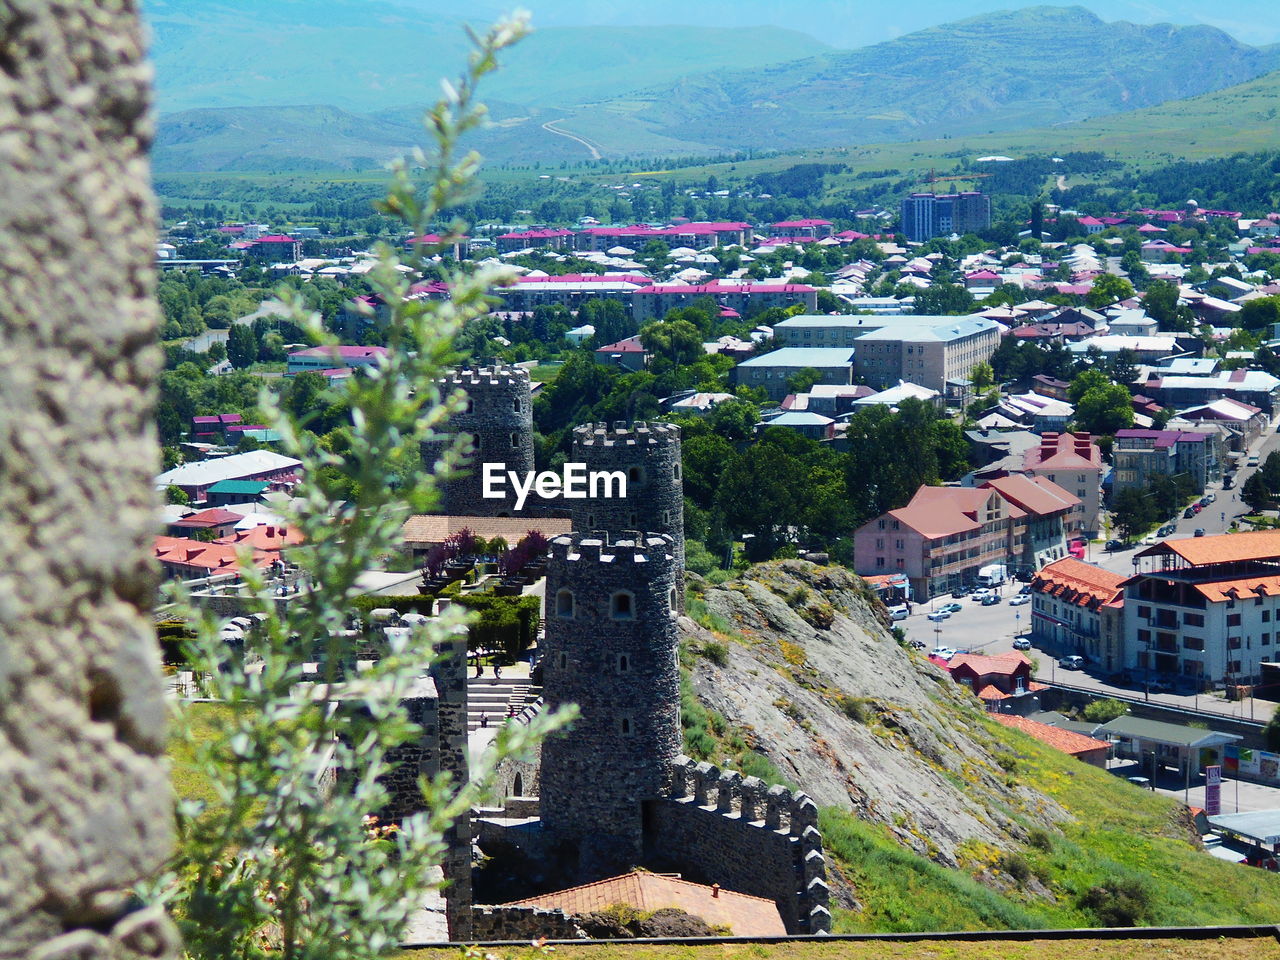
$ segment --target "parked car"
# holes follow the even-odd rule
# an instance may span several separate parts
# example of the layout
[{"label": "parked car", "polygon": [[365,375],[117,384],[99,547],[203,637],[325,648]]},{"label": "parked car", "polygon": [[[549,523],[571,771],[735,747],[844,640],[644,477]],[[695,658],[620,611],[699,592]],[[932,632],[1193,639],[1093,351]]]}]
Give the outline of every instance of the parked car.
[{"label": "parked car", "polygon": [[889,609],[890,620],[895,622],[907,619],[909,614],[906,606],[897,606]]},{"label": "parked car", "polygon": [[988,606],[997,605],[1001,602],[1001,598],[995,594],[988,594],[980,600],[982,606]]},{"label": "parked car", "polygon": [[1204,528],[1196,528],[1194,531],[1194,537],[1202,537],[1206,536]]},{"label": "parked car", "polygon": [[981,588],[976,590],[970,595],[969,599],[979,601],[992,594],[992,591],[988,588]]},{"label": "parked car", "polygon": [[961,599],[967,595],[968,591],[962,586],[954,589],[951,593],[952,598]]},{"label": "parked car", "polygon": [[1226,490],[1232,489],[1234,485],[1234,477],[1230,475],[1226,475],[1223,479],[1223,489]]},{"label": "parked car", "polygon": [[1025,638],[1018,638],[1013,641],[1012,646],[1014,650],[1030,650],[1032,645],[1031,645],[1030,641]]},{"label": "parked car", "polygon": [[1027,604],[1032,601],[1032,597],[1028,594],[1021,594],[1010,599],[1009,604],[1011,606],[1019,606]]},{"label": "parked car", "polygon": [[1083,668],[1085,662],[1084,657],[1073,655],[1061,658],[1058,662],[1058,666],[1064,669],[1073,670],[1079,670]]},{"label": "parked car", "polygon": [[942,612],[953,613],[959,612],[964,609],[961,604],[955,602],[946,604],[939,608]]},{"label": "parked car", "polygon": [[946,647],[936,647],[928,655],[950,661],[949,660],[954,657],[957,651],[952,648]]},{"label": "parked car", "polygon": [[1158,529],[1157,534],[1161,537],[1167,537],[1172,535],[1176,531],[1176,527],[1172,524],[1166,524]]},{"label": "parked car", "polygon": [[1191,507],[1187,507],[1183,513],[1183,519],[1190,519],[1194,517],[1197,511]]},{"label": "parked car", "polygon": [[1210,493],[1204,496],[1200,501],[1203,506],[1207,506],[1215,502],[1216,502],[1216,494]]},{"label": "parked car", "polygon": [[927,619],[934,622],[940,622],[949,619],[951,615],[949,611],[943,610],[939,610],[927,615]]},{"label": "parked car", "polygon": [[1124,549],[1126,545],[1124,541],[1117,539],[1108,539],[1105,544],[1105,549],[1109,551],[1114,551]]}]

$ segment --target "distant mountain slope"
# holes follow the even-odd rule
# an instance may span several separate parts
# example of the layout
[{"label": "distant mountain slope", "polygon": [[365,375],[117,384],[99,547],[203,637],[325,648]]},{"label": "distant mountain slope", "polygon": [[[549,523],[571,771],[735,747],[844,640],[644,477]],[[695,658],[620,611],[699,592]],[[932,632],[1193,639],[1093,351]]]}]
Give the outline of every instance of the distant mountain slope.
[{"label": "distant mountain slope", "polygon": [[755,70],[696,74],[628,96],[586,105],[563,126],[621,152],[644,150],[648,136],[713,144],[725,148],[843,145],[964,135],[1081,120],[1192,96],[1244,81],[1280,66],[1280,51],[1247,47],[1216,28],[1106,23],[1081,7],[1036,7],[982,16],[929,29],[856,51],[838,52]]},{"label": "distant mountain slope", "polygon": [[[264,106],[282,103],[324,103],[360,113],[435,100],[441,76],[460,70],[468,44],[461,21],[484,12],[462,3],[454,17],[411,9],[391,0],[145,0],[144,9],[152,34],[161,112],[220,106]],[[519,103],[551,105],[614,97],[637,87],[671,82],[690,72],[745,68],[811,56],[830,48],[803,33],[771,27],[560,27],[538,29],[503,58],[503,68],[486,82],[486,95]]]},{"label": "distant mountain slope", "polygon": [[[353,113],[328,105],[297,105],[206,108],[182,111],[160,117],[152,157],[154,168],[161,173],[226,171],[297,172],[376,169],[415,146],[426,146],[429,140],[419,121],[420,111],[404,108],[373,115]],[[541,126],[564,116],[559,112],[489,101],[491,125],[468,137],[468,145],[495,162],[529,155],[549,161],[583,158],[586,150],[580,143]]]}]

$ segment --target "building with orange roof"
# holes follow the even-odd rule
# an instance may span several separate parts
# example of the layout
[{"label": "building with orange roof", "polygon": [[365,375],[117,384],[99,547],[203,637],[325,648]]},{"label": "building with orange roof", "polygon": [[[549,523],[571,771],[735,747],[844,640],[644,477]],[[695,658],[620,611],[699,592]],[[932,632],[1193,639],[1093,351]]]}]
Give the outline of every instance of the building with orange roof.
[{"label": "building with orange roof", "polygon": [[711,925],[727,927],[733,936],[785,936],[787,932],[776,904],[770,900],[684,880],[676,876],[638,871],[510,903],[505,906],[558,909],[567,914],[577,916],[604,910],[613,905],[624,904],[641,911],[650,912],[664,908],[677,908],[701,918]]},{"label": "building with orange roof", "polygon": [[215,543],[236,548],[249,548],[253,550],[271,554],[273,560],[279,557],[281,551],[302,541],[301,533],[292,528],[278,524],[260,524],[246,529],[236,530],[228,536],[217,539]]},{"label": "building with orange roof", "polygon": [[1082,531],[1092,534],[1099,530],[1101,507],[1101,482],[1104,468],[1101,450],[1088,432],[1064,433],[1046,432],[1041,436],[1039,445],[1026,451],[1023,468],[1030,476],[1046,478],[1075,495],[1081,502]]},{"label": "building with orange roof", "polygon": [[997,714],[993,718],[1005,726],[1019,730],[1055,749],[1073,756],[1088,764],[1105,769],[1111,743],[1071,731],[1052,726],[1020,716],[1009,714]]},{"label": "building with orange roof", "polygon": [[946,668],[952,679],[972,690],[989,712],[1025,714],[1039,709],[1038,693],[1047,687],[1031,680],[1031,661],[1021,653],[1015,652],[998,655],[986,655],[959,653],[946,662]]},{"label": "building with orange roof", "polygon": [[1197,689],[1221,683],[1252,683],[1260,680],[1262,663],[1280,659],[1280,531],[1271,530],[1167,540],[1140,551],[1134,556],[1134,575],[1125,581],[1124,665],[1142,675]]},{"label": "building with orange roof", "polygon": [[[236,574],[239,569],[239,547],[230,544],[205,542],[186,538],[158,536],[153,541],[153,556],[160,565],[165,577],[177,579],[196,579],[225,574]],[[276,555],[265,551],[251,550],[252,563],[256,566],[264,569],[273,562]]]},{"label": "building with orange roof", "polygon": [[912,598],[919,601],[975,583],[981,567],[995,563],[1030,570],[1067,554],[1067,531],[1079,508],[1079,499],[1047,479],[1016,476],[989,481],[977,487],[920,487],[907,505],[868,522],[854,532],[856,572],[868,577],[902,572],[910,580]]},{"label": "building with orange roof", "polygon": [[1118,671],[1123,659],[1121,647],[1123,632],[1123,585],[1127,577],[1068,556],[1040,569],[1032,582],[1031,635],[1036,645],[1059,655],[1077,654],[1085,656],[1109,672]]}]

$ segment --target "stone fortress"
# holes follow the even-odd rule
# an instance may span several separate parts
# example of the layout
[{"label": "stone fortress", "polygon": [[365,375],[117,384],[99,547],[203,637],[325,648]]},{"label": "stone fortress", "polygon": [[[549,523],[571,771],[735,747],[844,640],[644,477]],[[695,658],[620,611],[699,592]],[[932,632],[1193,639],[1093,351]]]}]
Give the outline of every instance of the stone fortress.
[{"label": "stone fortress", "polygon": [[[568,732],[548,739],[535,763],[511,763],[500,772],[503,806],[475,811],[475,820],[461,826],[445,870],[455,881],[445,891],[452,939],[514,939],[561,934],[573,927],[565,915],[521,906],[473,906],[471,884],[458,875],[471,836],[490,869],[496,864],[508,874],[504,892],[525,896],[603,879],[637,867],[681,873],[685,878],[772,900],[790,934],[829,932],[828,894],[816,806],[806,795],[681,756],[679,626],[684,596],[683,502],[679,427],[665,422],[586,424],[574,429],[572,460],[595,470],[624,471],[628,481],[626,497],[531,502],[520,515],[570,510],[574,533],[552,539],[545,588],[545,635],[540,644],[544,706],[579,705],[580,717]],[[441,388],[465,391],[467,407],[448,426],[472,437],[471,469],[446,483],[442,507],[453,516],[515,516],[512,502],[481,497],[480,465],[489,460],[508,464],[504,469],[533,470],[532,409],[528,372],[515,367],[489,366],[457,370],[441,380]],[[421,770],[452,768],[462,758],[442,755],[446,745],[436,724],[409,765]],[[434,463],[447,440],[424,446],[424,462]]]}]

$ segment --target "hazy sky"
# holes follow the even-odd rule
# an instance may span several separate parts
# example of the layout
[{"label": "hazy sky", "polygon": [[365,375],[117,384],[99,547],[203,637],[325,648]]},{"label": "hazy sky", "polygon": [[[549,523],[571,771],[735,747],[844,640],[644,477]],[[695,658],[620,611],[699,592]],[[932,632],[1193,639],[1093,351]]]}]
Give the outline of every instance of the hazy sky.
[{"label": "hazy sky", "polygon": [[[889,39],[914,30],[991,11],[1032,6],[1012,0],[699,0],[646,0],[642,3],[623,3],[616,0],[525,0],[519,3],[471,0],[462,6],[450,4],[453,10],[485,17],[518,4],[532,11],[535,24],[639,25],[674,24],[744,26],[766,24],[796,28],[837,46],[854,47]],[[1280,4],[1272,0],[1084,0],[1080,4],[1106,20],[1128,20],[1141,23],[1209,24],[1220,28],[1244,42],[1259,46],[1280,41]],[[441,8],[440,0],[396,0],[403,5]]]}]

